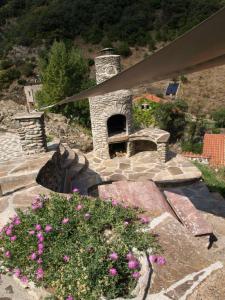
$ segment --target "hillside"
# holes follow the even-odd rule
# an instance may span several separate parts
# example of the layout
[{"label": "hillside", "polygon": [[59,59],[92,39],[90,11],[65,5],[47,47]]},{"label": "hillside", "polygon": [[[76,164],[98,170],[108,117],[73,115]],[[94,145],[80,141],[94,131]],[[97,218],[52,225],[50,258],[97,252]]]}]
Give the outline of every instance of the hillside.
[{"label": "hillside", "polygon": [[[90,62],[90,76],[94,78],[93,58],[98,55],[101,47],[114,46],[118,51],[121,45],[131,50],[131,55],[122,58],[122,63],[124,70],[140,61],[157,49],[163,46],[213,13],[225,4],[225,0],[141,0],[137,2],[133,0],[90,0],[86,1],[76,0],[61,1],[57,0],[0,0],[0,100],[12,100],[18,103],[25,103],[25,98],[23,92],[23,85],[33,83],[38,79],[37,59],[41,52],[48,50],[54,39],[62,39],[69,43],[74,43],[82,52],[83,56]],[[191,112],[196,113],[199,109],[205,113],[209,113],[213,110],[220,108],[225,104],[225,67],[221,67],[194,74],[188,76],[188,82],[182,85],[179,96],[188,101]],[[163,94],[169,80],[136,89],[135,94],[146,90],[156,94]]]},{"label": "hillside", "polygon": [[109,44],[116,41],[126,41],[131,45],[148,46],[153,49],[155,42],[170,40],[174,38],[197,24],[222,7],[224,0],[141,0],[132,0],[67,0],[63,1],[57,0],[0,0],[0,48],[3,53],[7,52],[9,48],[16,45],[33,46],[45,43],[47,45],[55,39],[73,39],[80,36],[87,42],[96,43]]}]

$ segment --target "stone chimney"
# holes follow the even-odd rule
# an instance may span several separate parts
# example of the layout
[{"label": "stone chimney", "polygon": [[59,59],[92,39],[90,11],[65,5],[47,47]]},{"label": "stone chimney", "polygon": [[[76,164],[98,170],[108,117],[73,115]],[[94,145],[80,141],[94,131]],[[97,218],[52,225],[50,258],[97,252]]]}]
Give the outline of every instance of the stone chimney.
[{"label": "stone chimney", "polygon": [[[112,158],[116,152],[122,152],[128,156],[130,155],[130,144],[128,141],[129,134],[132,134],[132,98],[130,90],[120,90],[100,96],[96,96],[89,99],[93,141],[95,155],[102,159]],[[121,69],[120,56],[113,54],[113,49],[109,48],[101,50],[101,55],[95,58],[96,77],[97,85],[120,73]]]}]

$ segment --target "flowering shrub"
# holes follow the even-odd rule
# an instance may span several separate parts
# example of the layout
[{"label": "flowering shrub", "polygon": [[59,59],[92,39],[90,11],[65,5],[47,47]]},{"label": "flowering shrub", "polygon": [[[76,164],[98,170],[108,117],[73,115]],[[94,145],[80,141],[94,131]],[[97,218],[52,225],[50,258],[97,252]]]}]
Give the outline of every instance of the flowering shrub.
[{"label": "flowering shrub", "polygon": [[[141,230],[147,222],[147,218],[139,218],[140,211],[121,205],[116,201],[104,201],[87,197],[81,197],[76,191],[71,196],[66,197],[58,194],[52,194],[48,200],[45,196],[37,196],[33,203],[31,208],[24,212],[20,211],[8,224],[1,229],[0,238],[0,259],[5,267],[23,282],[33,281],[36,285],[51,288],[59,299],[99,299],[102,295],[109,299],[117,297],[128,297],[135,286],[140,275],[140,264],[138,259],[132,251],[134,248],[140,251],[145,251],[151,247],[156,254],[158,247],[154,237],[149,233]],[[156,256],[149,258],[153,261],[163,265],[163,260]]]}]

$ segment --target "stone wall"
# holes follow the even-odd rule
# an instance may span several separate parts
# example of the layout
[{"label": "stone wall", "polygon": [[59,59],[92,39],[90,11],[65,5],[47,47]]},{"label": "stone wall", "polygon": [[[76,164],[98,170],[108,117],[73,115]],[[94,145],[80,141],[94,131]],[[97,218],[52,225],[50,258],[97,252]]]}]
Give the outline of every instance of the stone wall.
[{"label": "stone wall", "polygon": [[89,99],[90,107],[90,111],[92,127],[93,145],[96,156],[97,156],[103,159],[108,159],[109,157],[108,135],[107,122],[108,118],[116,114],[123,114],[126,118],[126,130],[127,135],[132,134],[132,99],[131,92],[127,90],[120,90],[115,92],[107,94],[103,96],[97,96]]},{"label": "stone wall", "polygon": [[24,152],[29,155],[44,152],[47,150],[47,145],[45,131],[44,118],[44,114],[42,113],[33,113],[31,114],[19,114],[14,117],[15,119],[18,123],[18,133],[20,137],[22,147]]}]

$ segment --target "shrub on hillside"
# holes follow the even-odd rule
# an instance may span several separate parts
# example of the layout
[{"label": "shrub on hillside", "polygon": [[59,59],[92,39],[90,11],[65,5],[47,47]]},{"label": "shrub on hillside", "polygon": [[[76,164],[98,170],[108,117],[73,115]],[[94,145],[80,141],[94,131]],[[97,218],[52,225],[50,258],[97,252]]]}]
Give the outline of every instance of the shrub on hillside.
[{"label": "shrub on hillside", "polygon": [[212,112],[212,116],[214,120],[216,123],[216,127],[221,128],[225,128],[225,108],[221,108],[220,110],[216,111],[213,113]]},{"label": "shrub on hillside", "polygon": [[0,60],[0,70],[2,70],[10,68],[13,64],[11,60],[6,59],[4,60]]},{"label": "shrub on hillside", "polygon": [[158,124],[160,128],[169,132],[170,132],[171,137],[171,141],[174,142],[181,138],[183,135],[185,128],[186,124],[185,113],[187,112],[188,106],[186,102],[182,100],[176,100],[178,101],[164,103],[159,106],[156,110],[155,113],[155,117]]},{"label": "shrub on hillside", "polygon": [[127,42],[120,42],[116,49],[116,53],[126,58],[126,57],[130,57],[128,56],[132,55],[132,52]]},{"label": "shrub on hillside", "polygon": [[153,253],[159,251],[155,238],[148,232],[141,230],[148,221],[146,217],[139,218],[140,211],[118,204],[115,200],[107,201],[86,197],[82,197],[74,191],[74,194],[66,197],[58,194],[52,194],[49,199],[45,196],[36,196],[31,208],[24,212],[20,211],[1,231],[0,238],[0,259],[3,263],[3,266],[9,270],[23,282],[32,281],[38,286],[49,287],[53,288],[55,295],[60,299],[80,299],[84,300],[97,299],[104,295],[108,300],[117,297],[129,297],[131,292],[134,288],[139,277],[140,264],[137,255],[133,251],[145,251],[152,247]]}]

